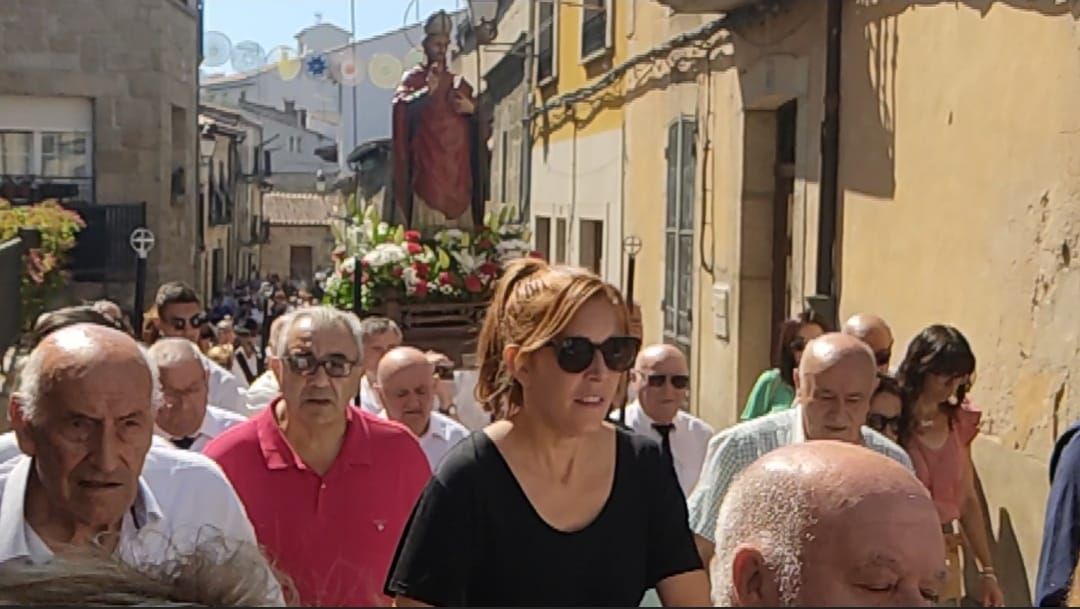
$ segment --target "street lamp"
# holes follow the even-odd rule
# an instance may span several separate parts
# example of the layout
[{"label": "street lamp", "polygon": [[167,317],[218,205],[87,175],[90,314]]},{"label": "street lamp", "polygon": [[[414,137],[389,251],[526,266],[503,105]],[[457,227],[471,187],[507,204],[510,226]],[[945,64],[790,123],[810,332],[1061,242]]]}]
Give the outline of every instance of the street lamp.
[{"label": "street lamp", "polygon": [[327,191],[327,182],[326,178],[322,169],[318,169],[316,173],[315,180],[315,188],[318,193],[323,194]]},{"label": "street lamp", "polygon": [[203,131],[202,137],[200,139],[200,156],[203,162],[210,163],[215,153],[217,142],[216,138],[207,130]]},{"label": "street lamp", "polygon": [[497,35],[497,27],[496,20],[498,12],[499,0],[469,0],[468,4],[469,8],[470,22],[476,32],[477,39],[478,43],[483,44],[493,41]]}]

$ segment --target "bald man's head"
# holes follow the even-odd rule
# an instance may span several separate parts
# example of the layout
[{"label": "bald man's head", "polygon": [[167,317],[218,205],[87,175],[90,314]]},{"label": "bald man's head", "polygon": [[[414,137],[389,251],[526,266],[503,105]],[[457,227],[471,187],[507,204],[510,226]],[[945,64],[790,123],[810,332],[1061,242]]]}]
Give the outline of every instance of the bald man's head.
[{"label": "bald man's head", "polygon": [[41,485],[27,494],[27,505],[38,505],[49,529],[74,531],[71,538],[78,544],[105,528],[117,527],[124,514],[133,505],[138,487],[138,478],[152,438],[157,390],[156,367],[145,352],[129,335],[100,325],[79,324],[59,329],[45,337],[31,352],[9,410],[20,450],[34,458],[36,478]]},{"label": "bald man's head", "polygon": [[432,410],[434,406],[436,379],[434,365],[422,351],[411,347],[397,347],[389,351],[379,360],[375,387],[388,418],[403,423],[419,437],[427,431]]},{"label": "bald man's head", "polygon": [[865,423],[871,398],[878,382],[873,356],[869,348],[856,337],[838,333],[829,333],[821,336],[808,344],[801,359],[799,372],[796,378],[797,400],[802,409],[804,431],[807,439],[830,439],[856,443],[862,443],[861,428]]},{"label": "bald man's head", "polygon": [[891,329],[884,319],[874,314],[859,313],[848,319],[843,328],[844,333],[860,339],[870,348],[873,353],[879,372],[887,373],[891,357],[894,340]]},{"label": "bald man's head", "polygon": [[665,344],[657,344],[646,347],[638,354],[633,379],[634,386],[639,404],[653,422],[663,424],[670,423],[687,400],[689,385],[689,372],[688,363],[683,352],[673,345]]},{"label": "bald man's head", "polygon": [[[768,453],[741,473],[727,492],[718,518],[716,558],[713,563],[714,604],[724,606],[929,606],[944,578],[944,545],[935,507],[926,490],[913,475],[895,461],[871,451],[844,443],[825,441],[790,445]],[[889,578],[888,587],[877,580]]]}]

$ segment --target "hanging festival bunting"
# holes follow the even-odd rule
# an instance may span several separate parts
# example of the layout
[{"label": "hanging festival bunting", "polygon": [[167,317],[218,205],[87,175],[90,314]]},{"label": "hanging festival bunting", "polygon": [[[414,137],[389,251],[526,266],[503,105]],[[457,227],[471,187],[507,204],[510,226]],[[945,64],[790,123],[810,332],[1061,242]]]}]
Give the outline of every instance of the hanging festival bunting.
[{"label": "hanging festival bunting", "polygon": [[299,56],[298,51],[286,45],[281,45],[271,50],[267,57],[267,63],[271,65],[276,65],[277,73],[282,80],[287,82],[293,80],[299,75],[303,68],[303,63]]},{"label": "hanging festival bunting", "polygon": [[232,50],[232,45],[231,41],[224,33],[216,31],[210,31],[204,36],[203,45],[203,59],[202,66],[209,68],[219,67],[224,65],[230,61]]},{"label": "hanging festival bunting", "polygon": [[368,67],[371,82],[381,89],[395,89],[400,80],[404,71],[401,60],[391,55],[383,53],[378,53],[373,56]]}]

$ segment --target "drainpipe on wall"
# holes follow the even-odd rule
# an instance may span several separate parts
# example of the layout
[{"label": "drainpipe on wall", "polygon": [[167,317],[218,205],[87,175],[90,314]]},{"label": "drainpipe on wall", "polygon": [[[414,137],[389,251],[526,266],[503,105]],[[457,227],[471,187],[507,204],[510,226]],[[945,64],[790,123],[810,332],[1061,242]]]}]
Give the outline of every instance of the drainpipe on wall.
[{"label": "drainpipe on wall", "polygon": [[821,171],[820,180],[818,242],[815,295],[808,299],[812,307],[836,327],[838,314],[838,292],[836,284],[836,257],[839,199],[838,177],[839,161],[839,124],[841,69],[842,19],[843,0],[828,0],[826,22],[826,62],[824,106],[825,112],[821,135]]},{"label": "drainpipe on wall", "polygon": [[528,24],[526,36],[523,47],[525,52],[523,75],[526,97],[523,107],[520,166],[519,195],[518,203],[519,222],[531,222],[531,175],[532,141],[531,133],[532,119],[532,111],[534,103],[533,74],[535,15],[536,6],[533,0],[526,0],[528,15]]}]

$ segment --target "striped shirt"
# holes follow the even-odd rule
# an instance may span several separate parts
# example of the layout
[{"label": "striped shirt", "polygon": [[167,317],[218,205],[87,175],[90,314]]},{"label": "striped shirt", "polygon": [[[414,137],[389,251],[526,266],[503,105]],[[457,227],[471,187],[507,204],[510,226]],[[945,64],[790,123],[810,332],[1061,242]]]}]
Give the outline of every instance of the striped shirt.
[{"label": "striped shirt", "polygon": [[[711,439],[706,453],[705,462],[697,484],[688,500],[691,531],[707,540],[715,540],[716,525],[721,504],[735,476],[763,455],[782,446],[806,441],[802,420],[802,406],[797,406],[789,410],[772,414],[739,424],[720,432]],[[903,449],[878,432],[863,425],[861,432],[864,446],[899,462],[909,470],[913,470],[911,460]]]}]

